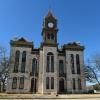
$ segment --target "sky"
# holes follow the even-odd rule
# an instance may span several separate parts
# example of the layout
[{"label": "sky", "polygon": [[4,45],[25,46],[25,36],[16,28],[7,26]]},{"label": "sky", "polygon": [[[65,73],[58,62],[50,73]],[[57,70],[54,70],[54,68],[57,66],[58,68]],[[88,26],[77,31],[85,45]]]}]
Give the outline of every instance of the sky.
[{"label": "sky", "polygon": [[58,30],[59,28],[58,35],[58,39],[59,47],[64,44],[65,44],[69,43],[67,42],[80,41],[81,44],[85,46],[85,49],[84,54],[85,60],[89,58],[92,55],[96,53],[100,52],[100,0],[0,0],[0,45],[4,47],[7,51],[9,55],[10,47],[10,40],[16,37],[18,38],[23,37],[29,41],[33,41],[36,48],[38,48],[40,45],[41,40],[42,42],[41,30],[42,32],[42,25],[44,16],[46,16],[49,10],[52,10],[53,13],[56,18],[57,18],[58,22]]}]

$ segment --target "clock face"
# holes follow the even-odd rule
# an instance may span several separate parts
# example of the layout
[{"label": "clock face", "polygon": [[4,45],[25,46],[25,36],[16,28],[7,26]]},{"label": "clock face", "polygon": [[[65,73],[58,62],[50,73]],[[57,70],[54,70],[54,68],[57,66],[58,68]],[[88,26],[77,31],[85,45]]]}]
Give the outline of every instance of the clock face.
[{"label": "clock face", "polygon": [[48,25],[49,28],[53,28],[54,24],[51,22],[49,22]]}]

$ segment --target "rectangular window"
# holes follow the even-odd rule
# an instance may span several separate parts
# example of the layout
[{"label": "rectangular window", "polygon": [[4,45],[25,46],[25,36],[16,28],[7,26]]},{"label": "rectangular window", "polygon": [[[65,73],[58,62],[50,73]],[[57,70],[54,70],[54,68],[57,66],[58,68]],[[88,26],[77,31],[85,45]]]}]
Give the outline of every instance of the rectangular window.
[{"label": "rectangular window", "polygon": [[33,59],[32,62],[32,73],[35,73],[35,59]]},{"label": "rectangular window", "polygon": [[46,89],[49,89],[49,77],[46,77]]},{"label": "rectangular window", "polygon": [[54,77],[51,77],[51,89],[54,89]]},{"label": "rectangular window", "polygon": [[71,64],[72,74],[75,74],[74,62],[74,55],[72,53],[70,56],[71,60]]},{"label": "rectangular window", "polygon": [[59,60],[59,74],[63,74],[64,72],[64,65],[63,60]]},{"label": "rectangular window", "polygon": [[78,74],[82,73],[80,71],[80,58],[79,54],[76,54],[76,62],[77,70],[77,74]]},{"label": "rectangular window", "polygon": [[54,56],[51,56],[51,72],[54,72]]},{"label": "rectangular window", "polygon": [[25,73],[25,62],[22,62],[21,65],[21,72],[24,73]]},{"label": "rectangular window", "polygon": [[46,72],[49,72],[50,70],[50,58],[51,57],[47,56],[47,61]]},{"label": "rectangular window", "polygon": [[73,90],[77,89],[76,88],[75,82],[75,78],[73,78]]},{"label": "rectangular window", "polygon": [[15,62],[14,69],[14,71],[12,72],[17,73],[18,71],[19,62]]},{"label": "rectangular window", "polygon": [[12,85],[12,89],[16,89],[17,87],[17,77],[13,77]]},{"label": "rectangular window", "polygon": [[80,69],[80,64],[77,64],[77,74],[81,74]]},{"label": "rectangular window", "polygon": [[25,73],[25,69],[26,61],[26,51],[23,51],[22,56],[21,68],[21,72],[24,73]]},{"label": "rectangular window", "polygon": [[78,89],[81,90],[82,88],[81,83],[81,79],[78,79]]},{"label": "rectangular window", "polygon": [[19,62],[20,55],[20,51],[16,51],[15,55],[15,59],[14,68],[13,72],[16,73],[18,72]]},{"label": "rectangular window", "polygon": [[19,89],[23,89],[24,87],[24,77],[20,77],[20,80]]}]

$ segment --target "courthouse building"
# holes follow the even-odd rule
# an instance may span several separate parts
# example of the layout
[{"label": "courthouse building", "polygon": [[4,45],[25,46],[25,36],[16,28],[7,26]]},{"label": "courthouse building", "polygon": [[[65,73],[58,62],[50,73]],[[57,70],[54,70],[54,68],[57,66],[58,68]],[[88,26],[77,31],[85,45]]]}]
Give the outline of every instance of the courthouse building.
[{"label": "courthouse building", "polygon": [[[57,35],[58,29],[57,24],[57,20],[52,13],[52,12],[49,11],[47,15],[47,16],[44,17],[41,31],[42,41],[39,48],[34,48],[34,46],[33,42],[30,42],[23,38],[11,40],[10,43],[11,48],[10,53],[10,59],[9,74],[7,82],[7,86],[6,91],[8,93],[26,93],[45,94],[56,94],[63,93],[61,94],[68,93],[74,93],[78,92],[81,93],[85,90],[86,82],[85,84],[84,70],[83,65],[84,67],[84,46],[80,45],[80,43],[78,42],[72,42],[65,44],[60,48],[58,48]],[[67,35],[66,40],[68,37]],[[38,38],[37,36],[36,39]]]}]

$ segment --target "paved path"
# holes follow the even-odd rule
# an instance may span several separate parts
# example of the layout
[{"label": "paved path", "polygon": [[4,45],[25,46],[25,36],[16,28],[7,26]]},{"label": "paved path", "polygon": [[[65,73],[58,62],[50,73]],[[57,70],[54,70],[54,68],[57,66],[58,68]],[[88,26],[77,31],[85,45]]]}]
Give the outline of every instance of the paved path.
[{"label": "paved path", "polygon": [[[0,96],[1,99],[0,100],[100,100],[100,94],[73,94],[59,95],[58,96],[54,95],[43,95],[37,94],[39,95],[29,94],[11,94],[1,93]],[[7,99],[8,98],[10,99]],[[27,99],[24,99],[25,98]]]},{"label": "paved path", "polygon": [[1,100],[100,100],[100,98],[88,98],[90,99],[87,98],[85,99],[0,99]]}]

